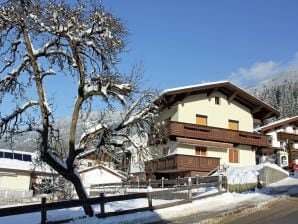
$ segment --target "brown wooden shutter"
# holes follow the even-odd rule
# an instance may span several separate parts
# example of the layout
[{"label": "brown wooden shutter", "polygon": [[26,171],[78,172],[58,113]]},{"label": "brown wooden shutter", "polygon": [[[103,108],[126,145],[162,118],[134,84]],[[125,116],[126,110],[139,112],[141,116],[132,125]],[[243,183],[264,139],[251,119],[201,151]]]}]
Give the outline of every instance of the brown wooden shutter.
[{"label": "brown wooden shutter", "polygon": [[240,154],[239,150],[235,149],[229,149],[229,162],[232,163],[239,163],[239,152]]},{"label": "brown wooden shutter", "polygon": [[233,163],[233,149],[229,149],[229,162],[232,163]]},{"label": "brown wooden shutter", "polygon": [[234,163],[239,163],[239,150],[234,150]]}]

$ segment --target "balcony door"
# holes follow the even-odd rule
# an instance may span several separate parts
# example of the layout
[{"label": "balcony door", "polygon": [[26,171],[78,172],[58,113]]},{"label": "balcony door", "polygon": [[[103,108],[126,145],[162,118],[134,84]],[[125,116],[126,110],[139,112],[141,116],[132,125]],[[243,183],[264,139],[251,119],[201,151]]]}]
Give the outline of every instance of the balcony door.
[{"label": "balcony door", "polygon": [[234,130],[239,130],[239,121],[233,120],[229,120],[228,127],[229,129]]},{"label": "balcony door", "polygon": [[206,155],[207,147],[198,146],[196,147],[195,148],[195,154],[198,155],[202,156],[203,154],[205,156]]},{"label": "balcony door", "polygon": [[203,115],[198,115],[197,113],[196,118],[196,124],[201,125],[207,126],[207,116]]}]

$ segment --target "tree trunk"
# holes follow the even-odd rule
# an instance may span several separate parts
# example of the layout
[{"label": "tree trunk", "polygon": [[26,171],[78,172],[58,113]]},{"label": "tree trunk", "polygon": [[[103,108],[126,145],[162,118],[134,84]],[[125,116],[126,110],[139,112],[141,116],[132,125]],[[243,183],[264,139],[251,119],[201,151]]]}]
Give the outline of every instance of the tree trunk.
[{"label": "tree trunk", "polygon": [[[77,194],[80,200],[84,200],[88,198],[87,194],[85,190],[79,177],[76,176],[75,173],[72,174],[69,180],[69,182],[70,180],[73,184],[75,188]],[[93,209],[92,209],[91,205],[85,205],[83,206],[85,214],[91,217],[92,216],[94,215]]]},{"label": "tree trunk", "polygon": [[[69,170],[62,166],[54,159],[47,153],[45,154],[44,154],[42,158],[44,162],[45,162],[49,165],[61,175],[66,179],[71,182],[74,186],[77,194],[80,200],[84,200],[88,198],[87,194],[85,190],[81,181],[80,177],[77,176],[74,169]],[[91,206],[92,205],[85,205],[83,206],[85,214],[89,216],[93,216],[94,214],[93,210]]]}]

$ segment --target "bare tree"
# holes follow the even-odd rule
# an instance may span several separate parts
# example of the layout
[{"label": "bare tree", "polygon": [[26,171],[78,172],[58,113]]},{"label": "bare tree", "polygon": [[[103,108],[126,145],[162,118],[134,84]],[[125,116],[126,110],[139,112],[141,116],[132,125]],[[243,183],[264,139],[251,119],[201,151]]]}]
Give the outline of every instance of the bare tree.
[{"label": "bare tree", "polygon": [[[92,2],[86,5],[79,1],[75,4],[68,4],[62,1],[18,0],[8,0],[1,4],[0,15],[0,100],[1,107],[11,108],[11,113],[0,114],[0,138],[4,138],[30,131],[36,131],[39,135],[38,147],[42,159],[66,179],[72,183],[80,199],[86,199],[87,195],[82,185],[79,175],[76,170],[75,161],[77,156],[88,149],[90,145],[109,149],[120,135],[122,140],[119,145],[129,144],[141,149],[144,145],[135,143],[131,133],[137,130],[140,136],[146,136],[145,126],[153,118],[155,107],[150,104],[154,96],[152,92],[139,92],[137,84],[139,80],[139,71],[134,69],[131,74],[126,75],[119,72],[116,67],[119,61],[119,55],[125,48],[126,38],[128,34],[121,21],[103,9],[102,5]],[[67,151],[65,155],[60,153],[62,141],[54,117],[53,106],[48,103],[45,85],[46,81],[62,73],[71,76],[78,81],[77,92],[72,112]],[[83,109],[87,107],[91,110],[96,98],[107,105],[108,110],[112,109],[115,104],[119,103],[123,106],[118,120],[111,122],[101,120],[97,123],[86,128],[81,138],[77,139],[78,120],[83,117],[87,120],[90,113],[86,113]],[[84,206],[85,213],[90,216],[94,214],[91,206]],[[9,100],[9,106],[5,105]]]}]

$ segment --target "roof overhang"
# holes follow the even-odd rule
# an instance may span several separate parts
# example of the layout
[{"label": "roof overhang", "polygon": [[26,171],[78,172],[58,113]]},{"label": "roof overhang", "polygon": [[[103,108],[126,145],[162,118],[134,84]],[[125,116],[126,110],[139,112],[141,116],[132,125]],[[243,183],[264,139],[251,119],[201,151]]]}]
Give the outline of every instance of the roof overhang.
[{"label": "roof overhang", "polygon": [[250,109],[252,113],[254,119],[264,120],[272,117],[276,117],[280,115],[279,111],[276,109],[257,98],[242,89],[231,83],[227,81],[220,81],[222,82],[208,83],[202,84],[171,89],[165,90],[159,98],[155,102],[156,104],[162,106],[164,109],[173,105],[177,102],[184,100],[187,97],[193,95],[204,93],[209,97],[215,92],[219,92],[227,96],[227,100],[230,102],[233,100]]},{"label": "roof overhang", "polygon": [[268,132],[269,131],[283,126],[286,125],[294,124],[298,126],[298,116],[293,117],[284,119],[282,119],[279,121],[272,122],[271,125],[269,122],[269,124],[262,127],[260,127],[261,132],[264,133]]}]

